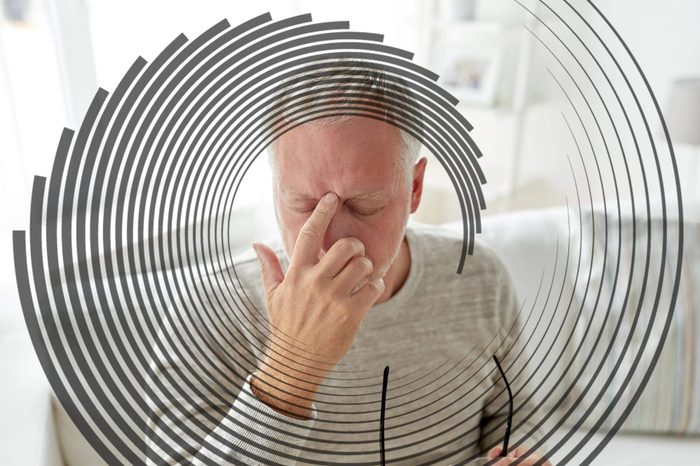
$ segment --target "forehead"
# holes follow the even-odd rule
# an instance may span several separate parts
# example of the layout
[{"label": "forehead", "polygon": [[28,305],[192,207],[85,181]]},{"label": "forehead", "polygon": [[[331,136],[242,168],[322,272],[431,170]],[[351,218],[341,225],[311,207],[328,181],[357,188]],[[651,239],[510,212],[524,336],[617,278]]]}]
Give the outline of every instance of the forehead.
[{"label": "forehead", "polygon": [[276,143],[277,180],[280,194],[289,199],[318,198],[326,192],[333,191],[343,198],[364,199],[375,199],[391,193],[402,174],[399,162],[402,148],[402,142],[398,129],[387,123],[369,118],[356,117],[331,126],[309,124],[301,125],[282,135]]}]

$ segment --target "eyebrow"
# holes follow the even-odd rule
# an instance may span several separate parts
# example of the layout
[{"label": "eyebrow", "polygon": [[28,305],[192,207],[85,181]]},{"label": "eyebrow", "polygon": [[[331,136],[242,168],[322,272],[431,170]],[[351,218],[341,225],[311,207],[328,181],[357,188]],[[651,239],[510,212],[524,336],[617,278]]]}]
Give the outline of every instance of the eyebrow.
[{"label": "eyebrow", "polygon": [[[348,197],[347,199],[351,201],[376,200],[383,199],[386,195],[386,191],[378,191],[358,193]],[[281,188],[281,192],[284,197],[294,201],[306,201],[311,200],[316,201],[320,200],[297,191],[290,189]]]}]

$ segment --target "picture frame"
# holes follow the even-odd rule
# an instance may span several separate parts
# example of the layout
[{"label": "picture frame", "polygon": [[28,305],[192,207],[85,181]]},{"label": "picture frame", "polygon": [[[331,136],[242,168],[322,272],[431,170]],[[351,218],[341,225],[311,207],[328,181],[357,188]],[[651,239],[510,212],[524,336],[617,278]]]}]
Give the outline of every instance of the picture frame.
[{"label": "picture frame", "polygon": [[431,53],[433,68],[439,75],[439,83],[463,103],[468,105],[493,106],[497,104],[498,94],[503,72],[504,58],[504,34],[507,30],[503,25],[477,21],[456,21],[452,22],[440,22],[434,25]]}]

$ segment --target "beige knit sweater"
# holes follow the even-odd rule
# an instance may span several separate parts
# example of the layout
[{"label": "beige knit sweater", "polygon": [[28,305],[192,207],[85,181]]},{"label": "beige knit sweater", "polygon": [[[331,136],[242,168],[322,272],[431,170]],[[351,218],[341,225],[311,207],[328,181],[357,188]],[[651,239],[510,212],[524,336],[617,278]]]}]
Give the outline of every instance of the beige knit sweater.
[{"label": "beige knit sweater", "polygon": [[[467,255],[463,273],[456,274],[462,246],[462,234],[423,224],[409,224],[406,234],[411,257],[409,275],[396,295],[369,310],[350,351],[325,381],[315,400],[313,420],[299,421],[274,411],[251,395],[247,381],[267,343],[266,316],[259,265],[252,249],[232,260],[223,254],[199,268],[188,288],[200,290],[187,312],[172,311],[156,343],[157,357],[150,366],[161,398],[151,401],[149,464],[191,463],[200,464],[379,464],[379,423],[383,368],[390,365],[385,427],[386,462],[392,464],[450,464],[471,460],[501,442],[506,426],[507,393],[491,355],[497,353],[516,397],[511,446],[531,445],[541,438],[527,385],[528,373],[524,368],[529,356],[522,348],[527,335],[520,333],[522,316],[508,272],[496,253],[477,238],[473,255]],[[289,262],[279,240],[272,243],[285,271]]]}]

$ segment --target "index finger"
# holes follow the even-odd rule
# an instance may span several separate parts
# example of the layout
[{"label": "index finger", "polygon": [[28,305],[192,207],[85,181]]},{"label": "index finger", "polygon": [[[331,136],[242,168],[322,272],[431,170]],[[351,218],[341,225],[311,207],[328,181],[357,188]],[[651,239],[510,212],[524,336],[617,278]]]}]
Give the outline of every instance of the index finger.
[{"label": "index finger", "polygon": [[334,215],[337,203],[337,194],[330,192],[325,194],[317,205],[309,218],[302,227],[297,237],[294,248],[293,255],[291,262],[296,265],[311,265],[315,264],[322,245],[323,238],[331,219]]}]

